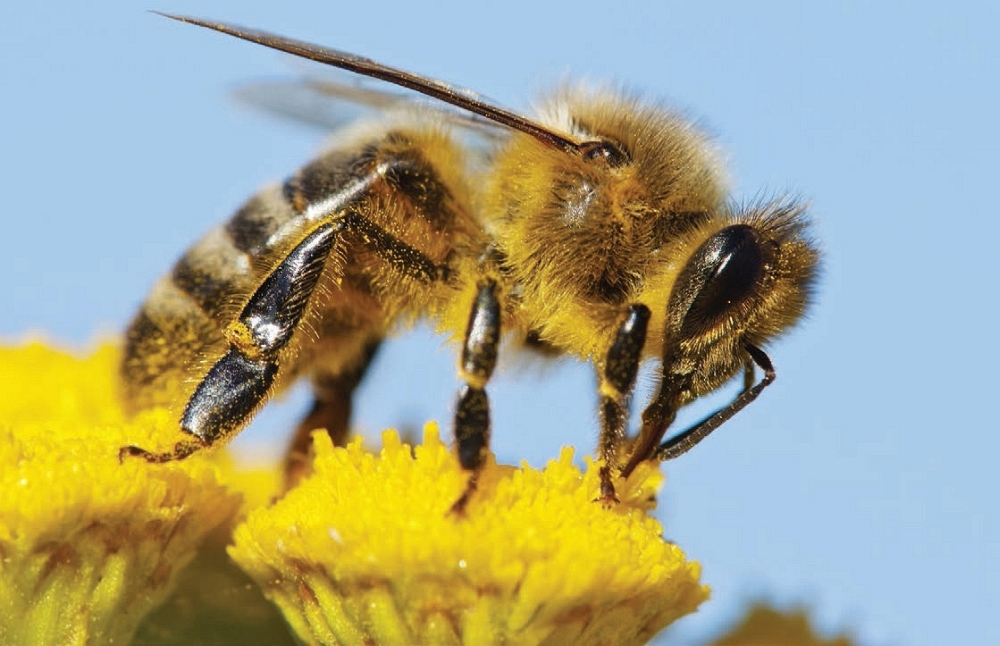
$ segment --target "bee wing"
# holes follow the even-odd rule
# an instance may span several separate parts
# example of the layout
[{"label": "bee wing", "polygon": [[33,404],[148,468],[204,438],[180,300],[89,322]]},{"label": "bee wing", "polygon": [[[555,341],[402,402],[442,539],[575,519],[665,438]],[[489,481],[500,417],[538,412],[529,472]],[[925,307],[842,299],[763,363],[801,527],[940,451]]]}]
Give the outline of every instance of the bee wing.
[{"label": "bee wing", "polygon": [[301,123],[327,130],[336,129],[353,120],[356,115],[355,107],[385,112],[412,111],[427,115],[464,130],[469,134],[490,141],[498,141],[506,136],[507,128],[485,118],[410,92],[397,92],[369,87],[362,83],[352,83],[306,77],[292,80],[263,81],[242,86],[233,92],[234,98],[242,104]]}]

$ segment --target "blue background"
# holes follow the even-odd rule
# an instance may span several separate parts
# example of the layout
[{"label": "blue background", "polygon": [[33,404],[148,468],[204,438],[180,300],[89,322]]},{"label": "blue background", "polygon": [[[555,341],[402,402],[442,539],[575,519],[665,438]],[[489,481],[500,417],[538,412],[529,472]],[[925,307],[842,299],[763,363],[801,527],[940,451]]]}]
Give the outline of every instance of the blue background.
[{"label": "blue background", "polygon": [[[751,598],[811,606],[824,630],[852,629],[865,644],[1000,644],[1000,515],[997,511],[996,422],[997,158],[1000,151],[997,25],[1000,13],[994,4],[897,3],[820,5],[777,2],[661,4],[573,2],[557,8],[512,0],[489,12],[451,1],[434,10],[389,0],[380,3],[165,1],[150,7],[229,20],[353,51],[476,90],[523,109],[540,88],[568,76],[620,80],[698,116],[729,154],[737,199],[788,191],[809,199],[826,256],[817,306],[804,326],[769,348],[779,380],[763,397],[696,450],[670,465],[660,513],[668,536],[701,562],[715,599],[674,631],[670,643],[687,643],[728,623]],[[35,331],[79,347],[123,327],[155,278],[165,272],[183,248],[263,184],[285,177],[319,149],[320,133],[233,105],[227,91],[247,81],[293,77],[299,67],[278,54],[146,13],[140,3],[106,1],[94,6],[65,2],[2,4],[0,21],[0,178],[3,231],[0,258],[0,336],[10,342]],[[494,381],[495,447],[501,461],[542,464],[567,442],[591,451],[596,435],[591,370],[571,362],[540,370],[511,365]],[[419,330],[393,344],[374,369],[359,402],[359,424],[369,435],[390,424],[417,427],[426,419],[447,420],[455,389],[454,349]],[[251,456],[276,439],[307,404],[300,392],[267,412],[235,448]],[[685,415],[694,420],[730,393]]]}]

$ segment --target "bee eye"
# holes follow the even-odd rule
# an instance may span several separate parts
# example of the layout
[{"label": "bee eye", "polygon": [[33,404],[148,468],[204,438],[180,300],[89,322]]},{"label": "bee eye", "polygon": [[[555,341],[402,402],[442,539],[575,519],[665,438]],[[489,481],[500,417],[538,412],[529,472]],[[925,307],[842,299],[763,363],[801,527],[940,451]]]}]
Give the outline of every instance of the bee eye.
[{"label": "bee eye", "polygon": [[631,157],[624,147],[619,144],[604,140],[597,140],[585,142],[580,146],[583,158],[590,160],[602,160],[610,166],[614,168],[623,166],[631,162]]},{"label": "bee eye", "polygon": [[764,271],[765,255],[754,229],[747,225],[733,225],[719,231],[702,244],[688,262],[677,282],[672,299],[689,300],[681,327],[681,335],[686,337],[700,333],[710,328],[732,312],[732,308],[750,296]]}]

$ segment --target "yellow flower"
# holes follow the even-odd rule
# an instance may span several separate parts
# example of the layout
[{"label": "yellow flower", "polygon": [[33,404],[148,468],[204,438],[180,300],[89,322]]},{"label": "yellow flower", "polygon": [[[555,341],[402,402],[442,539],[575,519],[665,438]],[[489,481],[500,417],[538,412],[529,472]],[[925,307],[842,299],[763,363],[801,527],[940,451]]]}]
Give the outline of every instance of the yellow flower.
[{"label": "yellow flower", "polygon": [[194,557],[206,534],[229,521],[239,508],[239,498],[218,484],[217,467],[201,459],[153,468],[140,460],[117,461],[117,447],[159,434],[173,433],[171,422],[161,410],[126,421],[118,405],[114,390],[118,350],[107,344],[82,361],[35,342],[19,348],[0,348],[0,525],[0,644],[66,644],[128,643],[143,617],[168,595],[179,571]]},{"label": "yellow flower", "polygon": [[699,565],[686,561],[679,547],[662,539],[662,528],[647,512],[662,476],[646,464],[618,489],[622,503],[610,510],[594,502],[600,485],[594,464],[581,474],[569,448],[543,470],[503,468],[490,461],[464,517],[449,514],[449,507],[463,490],[466,478],[452,452],[438,439],[436,427],[428,425],[423,445],[410,449],[393,431],[383,434],[384,447],[378,456],[365,451],[357,440],[345,449],[333,447],[325,434],[316,434],[315,472],[274,506],[254,511],[237,530],[230,554],[279,607],[299,638],[309,644],[643,644],[676,618],[693,611],[709,594],[699,583]]},{"label": "yellow flower", "polygon": [[[333,448],[326,433],[317,434],[315,471],[274,505],[268,492],[278,473],[236,473],[226,461],[199,457],[155,466],[138,459],[117,460],[122,445],[168,446],[177,439],[176,421],[160,409],[127,420],[114,393],[119,350],[109,343],[82,360],[35,343],[0,352],[0,545],[0,644],[127,644],[137,633],[144,643],[289,643],[287,630],[248,580],[228,562],[223,551],[241,501],[229,488],[245,489],[257,508],[236,531],[229,553],[281,612],[299,640],[309,643],[378,644],[640,644],[706,600],[709,591],[699,583],[699,566],[662,537],[662,528],[648,513],[662,478],[652,465],[644,465],[617,488],[621,503],[610,510],[595,502],[599,488],[596,465],[580,471],[569,448],[542,470],[498,466],[490,459],[463,517],[447,513],[468,479],[430,425],[423,444],[412,449],[388,431],[380,454],[364,452],[358,440],[346,448]],[[196,558],[198,569],[185,569]]]}]

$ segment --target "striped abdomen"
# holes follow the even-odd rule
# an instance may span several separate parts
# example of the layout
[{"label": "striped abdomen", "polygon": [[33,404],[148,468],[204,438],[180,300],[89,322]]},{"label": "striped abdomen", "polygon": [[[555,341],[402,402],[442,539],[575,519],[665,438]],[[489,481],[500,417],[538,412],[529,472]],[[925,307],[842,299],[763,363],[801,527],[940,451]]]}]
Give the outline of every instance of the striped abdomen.
[{"label": "striped abdomen", "polygon": [[[437,274],[456,245],[470,245],[480,232],[440,175],[453,176],[461,170],[421,151],[438,150],[449,162],[455,149],[441,132],[420,129],[406,132],[391,131],[372,141],[331,151],[310,164],[282,186],[269,187],[250,199],[227,223],[212,230],[185,253],[169,274],[158,282],[128,329],[122,368],[124,401],[131,412],[160,404],[180,410],[207,372],[231,347],[224,333],[259,287],[297,244],[323,223],[349,218],[357,223],[339,235],[292,341],[280,356],[277,387],[304,373],[336,375],[355,366],[399,318],[425,315],[450,298],[452,288]],[[420,252],[400,262],[393,249],[378,249],[382,235]]]}]

